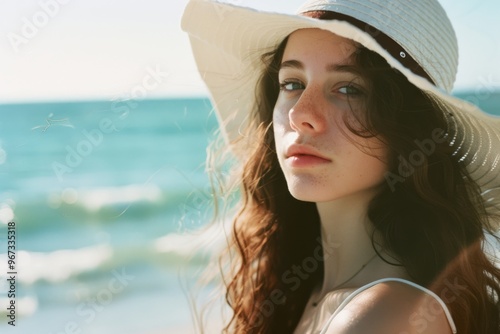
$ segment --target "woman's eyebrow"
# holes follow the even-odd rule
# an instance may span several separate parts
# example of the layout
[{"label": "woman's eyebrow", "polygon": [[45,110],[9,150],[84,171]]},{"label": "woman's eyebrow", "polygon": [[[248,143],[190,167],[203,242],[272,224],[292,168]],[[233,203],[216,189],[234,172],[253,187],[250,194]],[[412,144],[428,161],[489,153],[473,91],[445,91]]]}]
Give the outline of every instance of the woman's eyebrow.
[{"label": "woman's eyebrow", "polygon": [[282,62],[280,65],[280,70],[285,68],[298,69],[302,70],[304,67],[302,63],[300,61],[296,60],[289,60]]},{"label": "woman's eyebrow", "polygon": [[[352,64],[345,63],[339,64],[331,63],[333,64],[329,64],[324,68],[328,72],[340,72],[357,73],[352,65]],[[279,69],[281,70],[285,68],[296,69],[301,70],[305,69],[303,63],[297,60],[288,60],[283,62],[282,62]]]}]

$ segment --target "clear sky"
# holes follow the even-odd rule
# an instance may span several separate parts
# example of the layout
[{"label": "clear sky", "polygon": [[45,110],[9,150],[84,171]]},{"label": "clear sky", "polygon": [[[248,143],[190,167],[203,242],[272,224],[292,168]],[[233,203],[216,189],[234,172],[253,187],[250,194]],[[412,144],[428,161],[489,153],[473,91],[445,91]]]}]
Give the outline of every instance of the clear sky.
[{"label": "clear sky", "polygon": [[[206,95],[206,91],[197,73],[190,49],[187,35],[180,30],[180,19],[187,0],[35,0],[12,1],[0,0],[0,102],[22,101],[124,98],[145,86],[144,80],[150,76],[155,78],[147,81],[146,97],[155,97],[187,95]],[[468,88],[485,90],[494,87],[500,88],[500,0],[440,0],[448,13],[458,35],[460,52],[460,64],[456,87],[457,91]],[[239,5],[280,12],[293,13],[304,0],[225,0]]]}]

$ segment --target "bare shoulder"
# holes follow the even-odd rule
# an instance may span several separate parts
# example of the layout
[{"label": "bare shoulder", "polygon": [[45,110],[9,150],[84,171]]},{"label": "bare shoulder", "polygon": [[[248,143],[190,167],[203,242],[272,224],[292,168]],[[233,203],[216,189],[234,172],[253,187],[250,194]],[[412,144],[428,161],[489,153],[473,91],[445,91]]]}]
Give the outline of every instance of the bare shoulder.
[{"label": "bare shoulder", "polygon": [[360,293],[334,318],[328,327],[327,334],[356,334],[361,333],[384,334],[390,333],[399,334],[433,334],[437,333],[444,334],[451,334],[452,332],[445,313],[441,305],[435,298],[412,286],[399,282],[385,282],[376,285]]}]

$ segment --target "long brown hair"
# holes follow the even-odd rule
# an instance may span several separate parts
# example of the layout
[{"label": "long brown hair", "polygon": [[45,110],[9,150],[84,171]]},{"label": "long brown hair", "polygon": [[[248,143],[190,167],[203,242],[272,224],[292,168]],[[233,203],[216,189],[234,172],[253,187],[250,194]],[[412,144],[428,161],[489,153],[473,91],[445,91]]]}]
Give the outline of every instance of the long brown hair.
[{"label": "long brown hair", "polygon": [[[354,57],[360,74],[370,85],[367,108],[370,112],[363,117],[363,132],[350,128],[355,134],[365,136],[369,134],[383,137],[389,149],[389,167],[386,175],[387,181],[369,206],[368,215],[374,226],[373,242],[380,242],[394,255],[395,259],[383,259],[404,267],[414,282],[432,290],[442,298],[450,310],[459,333],[498,333],[500,324],[500,272],[487,257],[482,248],[486,233],[493,234],[492,220],[497,219],[486,212],[479,188],[469,175],[451,138],[454,129],[449,126],[453,114],[410,83],[402,74],[391,68],[383,58],[360,46]],[[286,38],[275,50],[262,56],[265,67],[258,85],[251,137],[254,144],[248,147],[248,156],[241,173],[241,208],[234,221],[230,249],[236,249],[237,257],[226,274],[227,302],[234,312],[225,329],[225,333],[291,333],[295,329],[314,286],[320,283],[323,277],[323,267],[320,259],[305,273],[298,274],[295,269],[322,251],[318,213],[314,203],[302,202],[292,197],[287,189],[286,182],[277,160],[271,124],[273,108],[279,93],[278,70],[287,42]]]}]

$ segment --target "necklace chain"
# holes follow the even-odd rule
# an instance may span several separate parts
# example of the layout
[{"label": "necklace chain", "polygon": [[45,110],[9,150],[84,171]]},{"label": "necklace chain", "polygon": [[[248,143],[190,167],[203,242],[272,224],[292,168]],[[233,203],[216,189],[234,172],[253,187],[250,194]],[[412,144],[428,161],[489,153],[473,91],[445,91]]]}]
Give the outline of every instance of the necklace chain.
[{"label": "necklace chain", "polygon": [[[376,254],[370,258],[366,263],[362,265],[360,269],[358,270],[351,276],[347,279],[341,283],[335,286],[331,289],[332,291],[335,290],[343,285],[347,283],[355,277],[377,256],[377,254]],[[322,298],[312,303],[312,306],[316,307],[323,297]]]}]

